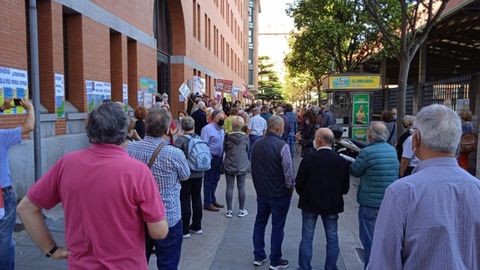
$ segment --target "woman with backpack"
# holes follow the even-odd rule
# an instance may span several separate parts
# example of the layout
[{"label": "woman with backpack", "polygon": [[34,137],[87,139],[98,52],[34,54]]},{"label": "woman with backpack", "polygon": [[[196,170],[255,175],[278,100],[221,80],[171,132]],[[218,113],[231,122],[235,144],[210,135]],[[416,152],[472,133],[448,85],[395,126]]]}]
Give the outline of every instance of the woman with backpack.
[{"label": "woman with backpack", "polygon": [[[201,197],[202,179],[204,176],[204,171],[191,171],[190,178],[186,181],[181,181],[181,187],[180,196],[182,217],[183,229],[183,238],[186,239],[191,237],[190,233],[197,234],[202,234],[203,232],[201,228],[202,214],[202,201]],[[188,161],[189,159],[189,145],[191,139],[201,139],[194,131],[195,123],[192,117],[186,116],[181,119],[180,124],[184,134],[175,141],[174,146],[180,148],[184,153]],[[192,223],[189,222],[192,217]]]},{"label": "woman with backpack", "polygon": [[227,209],[224,215],[228,218],[233,218],[233,208],[232,204],[234,189],[235,177],[237,180],[237,184],[239,200],[239,208],[238,217],[244,217],[249,214],[245,207],[246,188],[245,185],[246,176],[250,168],[250,164],[248,156],[248,152],[250,141],[248,136],[245,132],[241,131],[245,124],[244,119],[239,116],[234,116],[232,119],[232,127],[233,131],[227,134],[224,143],[224,151],[225,155],[224,160],[224,170],[227,184],[226,191],[226,197]]}]

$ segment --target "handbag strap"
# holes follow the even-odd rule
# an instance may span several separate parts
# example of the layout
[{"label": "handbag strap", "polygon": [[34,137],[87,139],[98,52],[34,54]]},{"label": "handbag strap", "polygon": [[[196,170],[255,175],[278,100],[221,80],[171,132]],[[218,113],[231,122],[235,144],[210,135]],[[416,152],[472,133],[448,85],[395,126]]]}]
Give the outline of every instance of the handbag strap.
[{"label": "handbag strap", "polygon": [[156,149],[149,160],[148,165],[149,168],[151,168],[157,157],[162,148],[166,145],[165,144],[163,141],[162,143],[158,145]]},{"label": "handbag strap", "polygon": [[390,141],[393,135],[396,128],[396,123],[395,123],[392,129],[392,131],[387,141],[388,143]]}]

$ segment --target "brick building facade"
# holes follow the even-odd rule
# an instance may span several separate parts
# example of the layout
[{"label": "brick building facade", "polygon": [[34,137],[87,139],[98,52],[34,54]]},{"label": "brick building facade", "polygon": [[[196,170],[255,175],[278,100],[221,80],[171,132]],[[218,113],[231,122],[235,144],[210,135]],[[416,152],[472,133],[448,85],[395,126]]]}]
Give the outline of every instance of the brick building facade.
[{"label": "brick building facade", "polygon": [[[140,80],[145,79],[156,82],[158,93],[169,93],[172,112],[184,109],[185,103],[180,101],[178,88],[185,82],[191,86],[194,75],[204,78],[206,83],[206,93],[211,97],[215,96],[216,79],[225,79],[233,81],[233,85],[245,90],[249,81],[249,45],[248,41],[249,0],[81,0],[37,0],[39,58],[42,148],[42,170],[45,171],[64,153],[87,146],[88,142],[84,132],[85,123],[88,113],[87,81],[108,82],[111,86],[111,100],[121,101],[125,99],[123,89],[128,86],[128,103],[131,108],[138,106],[138,92],[141,87]],[[0,0],[0,44],[0,67],[27,71],[29,75],[29,85],[31,90],[28,0]],[[33,142],[27,141],[11,150],[12,171],[20,196],[33,180]],[[65,116],[60,118],[56,113],[55,82],[56,75],[64,75]],[[20,114],[0,115],[0,129],[21,125],[24,116]]]}]

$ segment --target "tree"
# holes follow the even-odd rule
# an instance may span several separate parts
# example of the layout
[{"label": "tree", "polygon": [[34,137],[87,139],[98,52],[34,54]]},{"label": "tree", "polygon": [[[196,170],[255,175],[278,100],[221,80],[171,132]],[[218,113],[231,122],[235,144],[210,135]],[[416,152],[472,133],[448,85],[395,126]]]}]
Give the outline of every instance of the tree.
[{"label": "tree", "polygon": [[256,99],[261,99],[268,102],[276,101],[280,101],[284,99],[282,95],[282,85],[276,72],[273,68],[274,64],[270,62],[271,60],[269,56],[259,56],[258,58],[259,62],[258,67],[258,81],[259,89],[260,93],[256,95]]},{"label": "tree", "polygon": [[[432,29],[438,21],[446,6],[449,0],[365,0],[365,6],[376,25],[378,30],[382,35],[383,44],[384,48],[393,52],[399,62],[398,87],[398,99],[399,101],[397,109],[398,117],[399,121],[405,117],[405,111],[406,91],[408,80],[408,75],[411,63],[419,48],[423,45]],[[399,124],[400,130],[403,126]]]},{"label": "tree", "polygon": [[330,67],[330,63],[334,60],[335,68],[331,70],[339,73],[355,71],[357,68],[370,54],[379,44],[380,40],[375,29],[371,27],[372,21],[370,16],[364,8],[361,0],[298,0],[287,9],[287,14],[293,18],[295,27],[298,31],[295,35],[293,50],[298,45],[299,49],[303,49],[314,54],[322,54],[328,59],[321,59],[320,65]]},{"label": "tree", "polygon": [[293,72],[287,68],[287,73],[285,79],[285,85],[283,95],[289,102],[294,103],[299,103],[303,105],[310,102],[310,98],[309,98],[311,91],[315,90],[316,84],[315,80],[309,73],[305,72],[301,73]]},{"label": "tree", "polygon": [[372,26],[371,18],[364,8],[361,0],[298,0],[287,9],[287,14],[294,19],[296,31],[291,34],[290,43],[291,51],[284,60],[285,64],[293,71],[302,72],[307,72],[315,79],[319,98],[321,95],[320,91],[322,78],[328,73],[333,72],[341,73],[357,71],[359,65],[364,62],[379,45],[380,40],[378,34]]}]

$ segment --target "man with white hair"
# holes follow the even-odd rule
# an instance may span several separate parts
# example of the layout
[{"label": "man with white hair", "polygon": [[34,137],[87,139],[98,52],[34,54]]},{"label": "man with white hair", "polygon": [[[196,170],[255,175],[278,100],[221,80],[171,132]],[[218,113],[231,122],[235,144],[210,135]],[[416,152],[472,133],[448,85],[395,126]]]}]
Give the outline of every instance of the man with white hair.
[{"label": "man with white hair", "polygon": [[368,140],[370,144],[361,150],[356,160],[351,166],[351,174],[356,177],[360,177],[360,183],[357,195],[357,200],[360,206],[358,211],[359,229],[359,236],[365,251],[365,267],[368,265],[376,218],[386,189],[392,182],[398,179],[399,167],[399,162],[397,158],[396,151],[394,147],[387,143],[389,135],[387,127],[381,122],[374,121],[370,125],[367,131]]},{"label": "man with white hair", "polygon": [[454,111],[442,105],[432,105],[424,108],[417,114],[413,136],[413,148],[416,156],[421,160],[412,175],[394,183],[387,190],[377,220],[369,269],[480,269],[480,211],[480,181],[458,166],[455,156],[462,133],[461,120]]},{"label": "man with white hair", "polygon": [[201,101],[197,104],[198,109],[190,115],[194,119],[195,125],[195,132],[199,137],[201,134],[201,130],[208,124],[206,110],[206,106],[205,102]]}]

